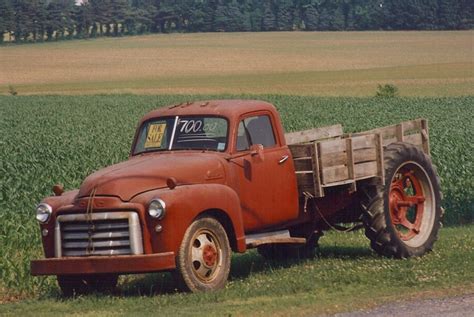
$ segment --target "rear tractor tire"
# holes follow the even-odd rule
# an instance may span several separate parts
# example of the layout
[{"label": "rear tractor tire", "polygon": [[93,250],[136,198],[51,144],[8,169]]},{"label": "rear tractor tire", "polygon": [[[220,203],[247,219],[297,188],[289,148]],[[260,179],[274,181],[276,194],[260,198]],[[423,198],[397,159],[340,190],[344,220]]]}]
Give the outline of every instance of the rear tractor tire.
[{"label": "rear tractor tire", "polygon": [[405,258],[423,255],[432,250],[434,244],[438,237],[443,212],[440,205],[441,197],[439,178],[429,156],[425,155],[419,148],[409,144],[400,142],[391,144],[384,150],[385,178],[385,185],[368,185],[362,189],[367,196],[362,201],[363,220],[366,236],[371,240],[371,246],[378,254],[390,257]]},{"label": "rear tractor tire", "polygon": [[211,291],[223,288],[226,284],[230,269],[231,259],[231,250],[226,232],[220,222],[211,217],[203,217],[197,219],[190,225],[186,231],[179,249],[176,261],[177,268],[173,273],[181,289],[194,292]]}]

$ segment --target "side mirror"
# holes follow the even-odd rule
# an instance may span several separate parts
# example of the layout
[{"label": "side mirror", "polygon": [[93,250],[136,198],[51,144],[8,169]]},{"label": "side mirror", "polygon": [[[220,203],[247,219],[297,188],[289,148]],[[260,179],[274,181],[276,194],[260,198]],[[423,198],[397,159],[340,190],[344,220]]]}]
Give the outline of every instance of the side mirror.
[{"label": "side mirror", "polygon": [[250,152],[251,156],[256,158],[257,161],[263,161],[264,159],[264,148],[262,144],[254,144],[250,146]]}]

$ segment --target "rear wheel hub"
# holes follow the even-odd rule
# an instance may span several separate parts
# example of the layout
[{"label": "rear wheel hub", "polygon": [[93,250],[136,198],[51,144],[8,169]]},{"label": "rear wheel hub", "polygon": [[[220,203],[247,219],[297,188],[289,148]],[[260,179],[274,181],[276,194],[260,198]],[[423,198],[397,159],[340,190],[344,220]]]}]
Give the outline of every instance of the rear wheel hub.
[{"label": "rear wheel hub", "polygon": [[415,175],[414,171],[406,168],[401,168],[397,173],[391,184],[389,198],[390,214],[392,222],[400,238],[405,241],[410,240],[420,233],[420,229],[423,218],[425,197],[421,183]]}]

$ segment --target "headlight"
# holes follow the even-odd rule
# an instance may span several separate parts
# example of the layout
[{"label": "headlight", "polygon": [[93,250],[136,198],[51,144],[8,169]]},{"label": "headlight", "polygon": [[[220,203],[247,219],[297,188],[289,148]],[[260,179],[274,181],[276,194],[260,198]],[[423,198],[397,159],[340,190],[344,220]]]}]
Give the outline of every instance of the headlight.
[{"label": "headlight", "polygon": [[42,224],[44,224],[48,222],[52,213],[52,207],[49,205],[45,203],[41,203],[37,206],[36,211],[36,219]]},{"label": "headlight", "polygon": [[160,199],[153,199],[150,203],[148,208],[148,212],[150,216],[157,219],[161,219],[165,216],[166,210],[166,205],[164,201]]}]

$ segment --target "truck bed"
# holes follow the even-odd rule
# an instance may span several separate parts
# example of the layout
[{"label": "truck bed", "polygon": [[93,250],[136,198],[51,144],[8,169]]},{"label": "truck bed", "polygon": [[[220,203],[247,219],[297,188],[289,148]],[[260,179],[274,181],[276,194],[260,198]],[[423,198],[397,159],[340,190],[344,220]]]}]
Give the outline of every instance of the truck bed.
[{"label": "truck bed", "polygon": [[337,125],[285,134],[286,141],[292,154],[296,172],[299,194],[307,193],[317,197],[323,197],[325,188],[344,185],[349,185],[353,191],[357,190],[357,181],[365,179],[376,178],[383,183],[384,177],[383,147],[395,142],[405,142],[413,144],[429,155],[430,151],[429,145],[428,122],[424,119],[412,120],[393,125],[362,132],[348,134],[344,134],[341,125]]}]

